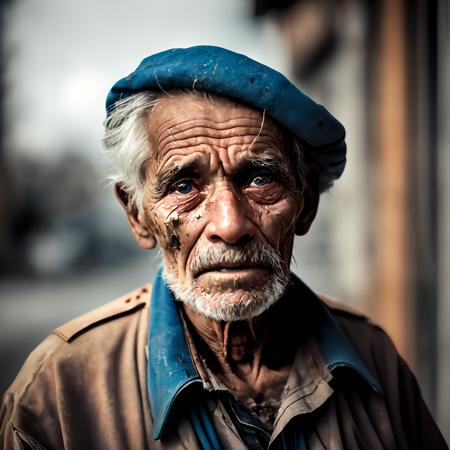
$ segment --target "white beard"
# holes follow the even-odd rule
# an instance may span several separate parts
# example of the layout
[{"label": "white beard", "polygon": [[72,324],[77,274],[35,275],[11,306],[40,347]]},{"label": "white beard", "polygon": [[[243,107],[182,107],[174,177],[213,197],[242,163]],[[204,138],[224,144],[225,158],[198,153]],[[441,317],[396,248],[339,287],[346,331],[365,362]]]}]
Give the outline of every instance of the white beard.
[{"label": "white beard", "polygon": [[196,288],[195,280],[187,280],[182,284],[179,279],[177,271],[171,271],[164,264],[163,278],[176,297],[195,311],[209,318],[222,321],[231,321],[248,320],[261,314],[281,298],[288,284],[289,264],[284,262],[278,252],[267,244],[256,242],[240,247],[225,245],[221,246],[215,244],[194,258],[191,264],[191,273],[195,273],[201,269],[212,265],[226,262],[249,261],[256,266],[262,263],[270,267],[270,274],[265,283],[249,290],[238,288],[234,290],[213,291],[208,292],[203,289]]}]

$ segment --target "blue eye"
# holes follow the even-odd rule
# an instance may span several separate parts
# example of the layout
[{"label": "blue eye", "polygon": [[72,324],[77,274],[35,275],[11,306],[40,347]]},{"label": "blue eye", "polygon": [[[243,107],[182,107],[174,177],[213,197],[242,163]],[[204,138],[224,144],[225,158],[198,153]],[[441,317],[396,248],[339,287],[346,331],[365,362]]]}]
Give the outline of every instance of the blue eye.
[{"label": "blue eye", "polygon": [[179,193],[184,194],[188,194],[193,191],[193,186],[192,182],[188,181],[182,181],[177,184],[175,190]]},{"label": "blue eye", "polygon": [[257,186],[257,187],[264,186],[272,182],[272,179],[268,176],[263,175],[259,175],[257,176],[256,176],[251,180],[250,185]]}]

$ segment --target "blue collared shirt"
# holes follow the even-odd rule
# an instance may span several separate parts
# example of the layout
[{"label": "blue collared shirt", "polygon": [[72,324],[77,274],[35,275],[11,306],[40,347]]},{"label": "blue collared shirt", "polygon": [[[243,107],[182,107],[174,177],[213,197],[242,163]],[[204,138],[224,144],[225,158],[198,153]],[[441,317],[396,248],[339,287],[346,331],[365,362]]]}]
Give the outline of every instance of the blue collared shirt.
[{"label": "blue collared shirt", "polygon": [[[169,414],[176,404],[180,394],[194,384],[202,386],[203,382],[197,370],[188,348],[184,329],[173,294],[162,279],[161,269],[157,274],[153,285],[149,329],[148,387],[151,411],[153,419],[153,435],[156,440],[163,435]],[[292,286],[286,295],[301,297],[302,310],[315,317],[314,338],[328,374],[332,374],[337,368],[345,367],[355,372],[377,392],[382,392],[379,383],[363,362],[351,342],[333,317],[328,307],[301,280],[291,273]],[[197,416],[193,419],[205,422],[201,428],[206,430],[207,438],[214,441],[215,435],[206,413],[200,412],[200,420]],[[211,444],[209,448],[220,448],[217,440]],[[320,401],[327,399],[325,394]],[[330,387],[329,395],[333,392]]]}]

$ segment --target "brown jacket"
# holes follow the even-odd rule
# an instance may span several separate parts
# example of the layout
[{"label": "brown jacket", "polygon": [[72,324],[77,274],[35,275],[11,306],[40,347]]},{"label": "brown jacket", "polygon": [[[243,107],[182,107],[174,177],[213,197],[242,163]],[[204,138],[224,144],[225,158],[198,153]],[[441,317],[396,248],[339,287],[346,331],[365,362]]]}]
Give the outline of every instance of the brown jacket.
[{"label": "brown jacket", "polygon": [[[117,450],[172,449],[200,449],[194,427],[185,411],[189,397],[182,399],[169,419],[161,439],[155,441],[152,435],[152,417],[147,394],[147,347],[149,312],[149,285],[59,327],[30,355],[16,379],[4,395],[0,415],[0,443],[4,449],[88,450],[101,449]],[[316,343],[312,342],[306,349],[300,349],[288,383],[289,391],[284,398],[275,425],[274,434],[279,434],[301,416],[307,445],[311,449],[447,449],[446,445],[423,402],[415,379],[385,333],[365,318],[334,307],[328,310],[353,344],[370,372],[381,386],[382,394],[353,370],[327,367]],[[223,403],[211,393],[208,404],[215,430],[224,449],[245,449],[244,445]],[[272,439],[275,449],[281,439]],[[285,448],[295,448],[285,441]]]}]

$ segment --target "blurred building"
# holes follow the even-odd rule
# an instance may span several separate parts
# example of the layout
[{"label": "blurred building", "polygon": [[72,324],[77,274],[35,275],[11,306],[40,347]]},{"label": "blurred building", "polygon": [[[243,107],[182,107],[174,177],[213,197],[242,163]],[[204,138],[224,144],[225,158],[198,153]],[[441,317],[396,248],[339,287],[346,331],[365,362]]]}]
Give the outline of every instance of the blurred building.
[{"label": "blurred building", "polygon": [[321,274],[331,281],[336,275],[348,279],[343,294],[383,325],[417,373],[426,399],[439,420],[444,431],[450,429],[450,340],[448,322],[450,315],[449,201],[450,195],[449,118],[450,91],[449,74],[449,3],[445,0],[386,0],[378,2],[369,0],[254,0],[254,17],[270,14],[277,20],[290,52],[293,78],[333,109],[334,104],[342,109],[336,111],[348,130],[350,180],[346,178],[336,186],[340,201],[327,205],[322,227],[335,237],[324,243],[324,234],[317,234],[312,246],[328,245]]},{"label": "blurred building", "polygon": [[[3,40],[0,68],[0,295],[0,338],[1,388],[6,387],[27,353],[54,326],[87,309],[120,294],[151,277],[158,259],[136,259],[137,250],[118,207],[100,183],[106,174],[94,155],[99,155],[103,97],[109,85],[146,55],[169,47],[205,43],[221,45],[247,54],[287,73],[306,92],[330,109],[347,128],[348,164],[343,177],[321,200],[318,218],[307,236],[295,242],[295,270],[314,288],[334,295],[363,311],[386,328],[419,377],[426,400],[450,440],[450,234],[450,183],[447,173],[450,168],[450,72],[449,5],[447,0],[235,0],[227,2],[207,0],[158,2],[158,20],[154,20],[156,1],[118,4],[105,21],[106,0],[93,4],[88,0],[66,3],[55,0],[0,1],[1,33],[13,35],[6,47]],[[4,75],[8,64],[15,61],[14,73],[29,76],[13,81]],[[51,153],[44,152],[55,127],[57,132]],[[174,7],[185,21],[177,23],[172,14]],[[14,124],[19,140],[7,139]],[[35,76],[39,84],[35,90],[30,85]],[[39,32],[55,24],[47,34]],[[66,122],[56,120],[66,114]],[[14,95],[14,102],[4,103]]]}]

